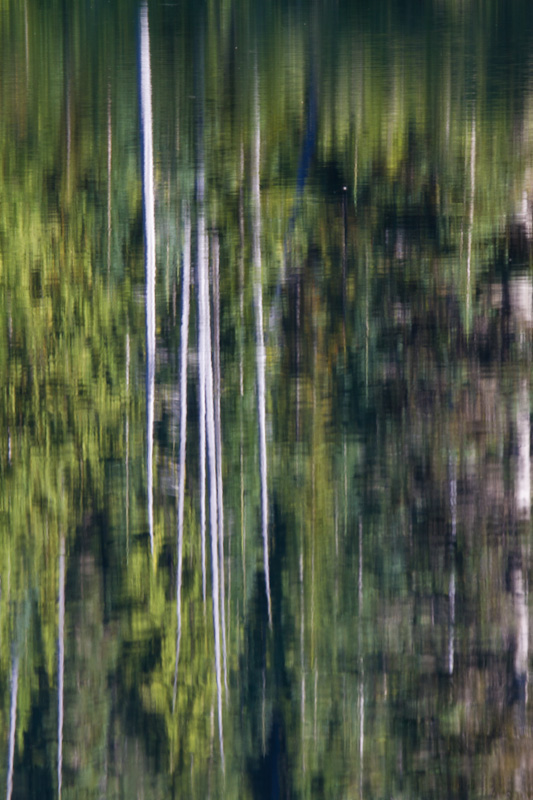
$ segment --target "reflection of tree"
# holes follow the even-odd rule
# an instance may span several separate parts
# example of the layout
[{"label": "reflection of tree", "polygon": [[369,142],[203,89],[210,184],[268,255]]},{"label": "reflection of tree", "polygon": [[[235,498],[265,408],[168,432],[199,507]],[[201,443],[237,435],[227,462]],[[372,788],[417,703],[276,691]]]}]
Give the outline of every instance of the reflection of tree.
[{"label": "reflection of tree", "polygon": [[147,470],[148,516],[150,540],[152,556],[154,552],[153,510],[153,441],[155,389],[156,314],[155,299],[156,264],[155,241],[156,235],[155,226],[153,160],[153,148],[150,49],[150,41],[147,4],[141,6],[139,25],[140,29],[139,54],[141,135],[142,151],[143,216],[144,222],[146,289],[145,297],[146,321],[146,396],[147,440]]}]

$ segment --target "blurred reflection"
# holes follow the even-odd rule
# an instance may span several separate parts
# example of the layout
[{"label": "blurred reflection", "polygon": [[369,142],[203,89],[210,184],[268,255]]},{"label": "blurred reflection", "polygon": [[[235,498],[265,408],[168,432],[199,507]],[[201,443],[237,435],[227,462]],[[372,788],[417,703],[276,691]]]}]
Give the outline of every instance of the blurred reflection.
[{"label": "blurred reflection", "polygon": [[531,734],[533,715],[528,689],[531,504],[531,370],[533,355],[531,60],[533,29],[528,3],[400,3],[276,3],[267,15],[258,4],[93,4],[5,0],[0,17],[0,251],[0,687],[4,779],[7,797],[431,797],[532,796]]}]

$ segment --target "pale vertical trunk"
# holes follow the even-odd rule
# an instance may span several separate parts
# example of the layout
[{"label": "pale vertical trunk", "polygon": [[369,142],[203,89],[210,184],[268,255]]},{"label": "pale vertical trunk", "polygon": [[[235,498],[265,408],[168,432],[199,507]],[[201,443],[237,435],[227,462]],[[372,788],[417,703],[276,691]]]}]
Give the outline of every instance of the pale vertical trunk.
[{"label": "pale vertical trunk", "polygon": [[360,769],[359,778],[359,793],[361,800],[363,796],[364,749],[364,719],[365,715],[364,702],[364,663],[362,649],[363,599],[363,529],[362,520],[359,518],[359,560],[358,583],[358,646],[359,668],[359,765]]},{"label": "pale vertical trunk", "polygon": [[70,203],[71,189],[71,163],[72,141],[72,128],[71,91],[70,68],[70,56],[68,46],[68,31],[67,33],[67,43],[65,49],[66,89],[66,96],[65,100],[66,110],[66,135],[67,165],[66,171],[67,175],[67,199]]},{"label": "pale vertical trunk", "polygon": [[156,327],[155,312],[155,291],[156,269],[155,238],[155,216],[153,158],[150,46],[148,11],[147,4],[142,4],[140,11],[140,96],[143,188],[146,294],[145,302],[146,312],[146,357],[147,361],[146,384],[147,428],[147,476],[148,498],[148,518],[151,552],[153,557],[154,551],[153,508],[153,435],[154,419]]},{"label": "pale vertical trunk", "polygon": [[518,451],[516,462],[515,495],[516,514],[523,519],[529,519],[530,515],[531,501],[530,449],[530,401],[528,380],[524,377],[520,383],[517,412],[517,429]]},{"label": "pale vertical trunk", "polygon": [[301,280],[298,276],[296,287],[296,382],[295,415],[296,441],[300,442],[300,403],[301,381],[300,371],[301,361]]},{"label": "pale vertical trunk", "polygon": [[27,0],[25,0],[24,5],[24,20],[25,42],[25,54],[26,76],[26,90],[28,90],[30,79],[29,51],[29,34],[28,15]]},{"label": "pale vertical trunk", "polygon": [[368,267],[369,261],[368,248],[367,246],[365,254],[365,402],[368,402],[369,378],[369,347],[370,333],[369,310],[369,284]]},{"label": "pale vertical trunk", "polygon": [[318,744],[318,668],[315,660],[315,669],[314,692],[314,716],[313,733],[313,737],[315,753],[317,752]]},{"label": "pale vertical trunk", "polygon": [[342,327],[343,333],[343,353],[346,354],[346,324],[348,303],[347,296],[347,250],[348,228],[348,209],[347,204],[348,200],[347,191],[347,187],[343,187],[343,234],[342,257],[342,288],[343,310],[343,323]]},{"label": "pale vertical trunk", "polygon": [[510,308],[514,329],[517,335],[518,340],[522,343],[524,340],[526,332],[531,330],[533,323],[533,283],[530,275],[517,275],[509,280],[509,300]]},{"label": "pale vertical trunk", "polygon": [[272,624],[268,542],[268,487],[267,464],[266,423],[266,355],[264,339],[262,283],[261,228],[260,186],[260,122],[258,80],[256,72],[255,83],[255,139],[253,153],[252,176],[253,240],[254,292],[254,300],[256,331],[257,405],[258,403],[259,445],[261,496],[261,523],[263,543],[264,568],[269,624]]},{"label": "pale vertical trunk", "polygon": [[222,760],[224,760],[222,714],[220,611],[220,585],[218,513],[215,421],[214,408],[210,307],[208,272],[208,259],[206,241],[206,229],[203,205],[200,205],[198,224],[199,236],[203,241],[203,246],[198,255],[199,334],[200,348],[199,358],[201,375],[200,396],[204,395],[205,421],[205,437],[207,448],[207,463],[209,474],[209,509],[212,591],[212,606],[215,652],[215,663],[218,709],[219,736]]},{"label": "pale vertical trunk", "polygon": [[[198,215],[197,236],[198,285],[197,290],[198,320],[198,343],[199,395],[199,426],[200,510],[201,555],[202,563],[202,588],[204,611],[206,606],[206,397],[205,390],[206,380],[205,347],[203,339],[205,335],[203,325],[201,288],[201,272],[207,260],[205,222],[202,210]],[[198,181],[202,193],[199,202],[203,203],[203,174]]]},{"label": "pale vertical trunk", "polygon": [[219,563],[220,575],[220,607],[223,659],[225,689],[227,689],[226,625],[225,620],[225,574],[224,541],[223,485],[222,474],[221,394],[220,341],[220,290],[219,267],[219,243],[217,235],[213,236],[212,253],[213,279],[213,348],[214,384],[214,412],[216,447],[216,464],[217,486]]},{"label": "pale vertical trunk", "polygon": [[471,261],[473,232],[475,197],[476,175],[476,114],[474,109],[472,121],[470,148],[470,190],[469,213],[467,243],[467,287],[466,292],[467,314],[467,326],[469,326],[470,306],[471,280]]},{"label": "pale vertical trunk", "polygon": [[[316,508],[316,473],[315,450],[312,444],[311,449],[311,617],[310,621],[311,639],[311,648],[315,660],[317,649],[315,646],[315,587],[316,583],[315,576],[315,560]],[[313,432],[315,428],[316,410],[317,405],[316,398],[317,355],[317,334],[315,326],[313,326],[313,371],[312,394],[312,428]]]},{"label": "pale vertical trunk", "polygon": [[107,268],[109,274],[111,263],[111,232],[112,202],[112,182],[111,178],[112,174],[112,113],[111,86],[109,83],[108,88],[107,119],[107,143],[108,147],[107,158]]},{"label": "pale vertical trunk", "polygon": [[18,655],[14,655],[12,659],[11,680],[10,726],[9,731],[8,762],[7,787],[6,795],[7,800],[11,800],[13,787],[14,761],[16,737],[16,723],[18,690],[18,674],[19,668]]},{"label": "pale vertical trunk", "polygon": [[62,790],[63,737],[64,713],[64,634],[65,612],[65,542],[63,536],[60,541],[59,564],[59,581],[58,604],[59,608],[58,623],[58,748],[57,767],[58,797],[61,798]]},{"label": "pale vertical trunk", "polygon": [[129,560],[129,471],[129,410],[130,412],[129,404],[130,400],[129,396],[130,370],[130,338],[129,331],[126,335],[126,408],[125,431],[125,458],[126,480],[126,507],[125,511],[126,519],[126,550],[127,560]]},{"label": "pale vertical trunk", "polygon": [[220,580],[219,547],[217,479],[216,450],[216,443],[214,417],[213,380],[210,327],[209,300],[207,278],[207,263],[205,267],[204,294],[204,306],[206,331],[205,342],[208,351],[205,356],[206,364],[206,421],[207,455],[209,478],[209,505],[212,587],[213,620],[215,643],[215,659],[218,707],[219,734],[222,760],[224,756],[223,745],[222,711],[221,659]]},{"label": "pale vertical trunk", "polygon": [[450,573],[448,592],[449,598],[449,612],[448,635],[447,666],[447,672],[449,676],[453,675],[454,667],[454,647],[455,625],[455,599],[456,595],[455,576],[455,568],[453,564]]},{"label": "pale vertical trunk", "polygon": [[177,558],[177,630],[174,693],[174,703],[175,703],[181,635],[181,595],[183,550],[184,506],[186,462],[187,404],[187,374],[190,304],[191,241],[191,229],[189,212],[187,208],[184,223],[184,247],[182,277],[182,304],[180,342],[180,430],[179,453],[178,488],[178,535]]},{"label": "pale vertical trunk", "polygon": [[240,313],[239,352],[240,411],[240,494],[241,516],[241,550],[243,581],[243,611],[246,612],[246,528],[244,494],[244,432],[243,419],[244,411],[243,407],[244,401],[244,283],[245,279],[244,270],[244,251],[245,243],[244,220],[244,194],[243,189],[244,157],[243,146],[241,141],[240,183],[239,212],[240,252],[239,267],[239,305]]},{"label": "pale vertical trunk", "polygon": [[529,619],[527,598],[527,594],[524,583],[524,577],[522,567],[517,565],[510,571],[510,581],[514,620],[514,626],[515,644],[513,656],[513,666],[514,676],[517,682],[527,682],[528,665],[529,655]]},{"label": "pale vertical trunk", "polygon": [[263,666],[262,675],[262,691],[261,712],[262,734],[262,757],[264,758],[266,754],[266,676],[265,669]]},{"label": "pale vertical trunk", "polygon": [[451,563],[448,594],[449,598],[448,644],[447,657],[447,673],[452,676],[454,668],[454,650],[455,628],[455,600],[456,596],[455,575],[455,550],[457,519],[457,485],[455,459],[450,464],[450,490],[451,534],[450,551]]},{"label": "pale vertical trunk", "polygon": [[301,744],[302,754],[302,771],[304,775],[306,771],[305,746],[305,713],[306,691],[305,654],[305,613],[304,590],[304,578],[303,549],[301,549],[299,563],[300,597],[300,658],[301,680],[300,694],[301,710],[301,734],[302,740]]}]

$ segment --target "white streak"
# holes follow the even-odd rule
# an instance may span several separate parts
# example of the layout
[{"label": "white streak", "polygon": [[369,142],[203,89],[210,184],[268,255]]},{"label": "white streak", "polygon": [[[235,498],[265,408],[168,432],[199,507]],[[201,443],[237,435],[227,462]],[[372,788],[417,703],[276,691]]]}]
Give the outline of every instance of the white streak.
[{"label": "white streak", "polygon": [[64,633],[65,611],[65,542],[63,537],[60,541],[59,566],[59,604],[58,627],[58,752],[57,765],[58,797],[61,798],[62,788],[63,735],[64,713]]},{"label": "white streak", "polygon": [[181,594],[183,550],[184,500],[186,461],[187,402],[187,364],[190,306],[190,274],[191,252],[191,230],[189,214],[187,210],[184,227],[184,247],[182,289],[182,313],[180,339],[180,432],[178,486],[178,535],[177,564],[177,632],[174,692],[174,705],[175,703],[180,646],[181,638]]},{"label": "white streak", "polygon": [[[199,380],[198,395],[199,409],[199,426],[200,512],[201,552],[202,564],[202,587],[204,610],[206,605],[206,402],[205,391],[206,379],[205,346],[204,342],[205,332],[203,325],[203,310],[201,288],[203,278],[201,273],[204,268],[207,257],[206,252],[206,243],[205,222],[203,212],[198,215],[197,244],[197,265],[198,279],[197,294],[198,316],[198,360]],[[198,183],[201,193],[199,197],[199,202],[203,202],[203,177],[201,173],[198,177]]]},{"label": "white streak", "polygon": [[214,373],[214,412],[216,448],[217,497],[218,503],[218,537],[219,551],[221,626],[225,688],[227,692],[227,666],[226,643],[225,606],[225,570],[224,547],[224,520],[223,497],[222,464],[221,406],[221,379],[220,356],[220,303],[219,280],[219,246],[218,237],[214,235],[212,251],[213,279],[213,325],[214,351],[213,355]]},{"label": "white streak", "polygon": [[522,379],[520,385],[518,396],[517,421],[517,432],[518,456],[516,462],[515,495],[516,513],[523,519],[529,519],[530,515],[531,501],[530,436],[530,400],[528,383],[527,379]]},{"label": "white streak", "polygon": [[268,485],[267,462],[266,425],[266,354],[264,340],[262,282],[261,229],[260,184],[260,121],[257,76],[255,82],[255,144],[253,154],[252,179],[253,237],[254,295],[254,302],[256,329],[257,402],[258,408],[259,446],[261,493],[261,524],[263,543],[264,568],[269,624],[272,624],[268,544]]},{"label": "white streak", "polygon": [[[204,211],[201,206],[198,219],[199,243],[198,266],[199,338],[200,345],[199,358],[201,375],[200,386],[200,397],[204,396],[205,420],[205,437],[207,445],[207,463],[209,474],[209,511],[212,587],[212,606],[215,652],[215,663],[218,711],[219,736],[222,760],[224,761],[222,718],[221,653],[220,630],[220,600],[217,487],[216,470],[216,447],[214,413],[211,329],[208,276],[208,259],[206,241],[206,231]],[[200,240],[203,246],[200,251]]]},{"label": "white streak", "polygon": [[11,800],[13,785],[14,760],[16,733],[16,718],[17,708],[18,686],[18,656],[14,656],[12,660],[11,681],[11,697],[10,718],[9,739],[8,762],[7,790],[6,794],[7,800]]},{"label": "white streak", "polygon": [[147,426],[147,473],[148,495],[148,516],[151,550],[152,556],[154,552],[153,509],[153,437],[154,415],[155,373],[156,329],[155,316],[155,288],[156,268],[155,245],[155,228],[153,159],[150,48],[148,12],[147,5],[143,4],[140,10],[140,97],[143,176],[143,197],[145,252],[146,298],[146,353],[147,363],[146,386]]}]

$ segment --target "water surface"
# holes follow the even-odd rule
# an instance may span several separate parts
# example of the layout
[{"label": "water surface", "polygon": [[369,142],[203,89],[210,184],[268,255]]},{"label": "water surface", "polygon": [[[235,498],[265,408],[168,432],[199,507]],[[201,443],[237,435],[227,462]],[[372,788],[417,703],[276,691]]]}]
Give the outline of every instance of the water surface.
[{"label": "water surface", "polygon": [[529,598],[531,563],[531,432],[533,171],[532,16],[529,2],[297,2],[71,3],[0,2],[0,716],[0,767],[7,797],[468,798],[532,796]]}]

